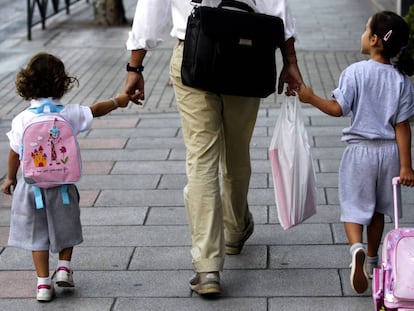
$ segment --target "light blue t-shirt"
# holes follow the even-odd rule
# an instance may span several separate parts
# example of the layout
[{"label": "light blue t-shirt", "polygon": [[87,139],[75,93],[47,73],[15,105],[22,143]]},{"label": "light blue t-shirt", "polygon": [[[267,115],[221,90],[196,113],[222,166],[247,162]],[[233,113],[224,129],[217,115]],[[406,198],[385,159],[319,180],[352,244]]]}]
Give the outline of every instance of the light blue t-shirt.
[{"label": "light blue t-shirt", "polygon": [[382,139],[395,139],[395,132],[394,128],[396,124],[406,120],[414,115],[414,88],[408,77],[400,73],[393,65],[383,64],[373,60],[368,60],[355,63],[346,68],[341,74],[339,81],[339,86],[331,93],[342,108],[343,116],[351,115],[351,125],[343,130],[342,141],[350,141]]}]

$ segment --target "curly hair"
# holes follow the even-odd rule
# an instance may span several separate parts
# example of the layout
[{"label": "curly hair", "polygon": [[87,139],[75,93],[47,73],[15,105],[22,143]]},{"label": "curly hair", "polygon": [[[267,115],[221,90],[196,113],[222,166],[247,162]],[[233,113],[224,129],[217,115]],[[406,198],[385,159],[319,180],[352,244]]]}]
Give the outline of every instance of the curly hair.
[{"label": "curly hair", "polygon": [[26,67],[19,71],[16,78],[16,88],[19,95],[26,100],[41,98],[53,98],[58,99],[62,98],[65,93],[72,89],[74,85],[80,85],[76,77],[67,76],[63,62],[55,56],[47,53],[41,52],[32,57]]}]

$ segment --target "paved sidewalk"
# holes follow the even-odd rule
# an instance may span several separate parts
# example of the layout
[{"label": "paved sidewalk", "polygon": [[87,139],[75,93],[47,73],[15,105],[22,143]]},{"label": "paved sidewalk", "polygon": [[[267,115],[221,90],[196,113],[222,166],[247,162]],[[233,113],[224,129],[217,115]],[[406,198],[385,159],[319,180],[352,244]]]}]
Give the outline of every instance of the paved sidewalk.
[{"label": "paved sidewalk", "polygon": [[[255,231],[240,256],[227,257],[222,278],[223,294],[221,299],[207,300],[191,293],[187,285],[192,273],[190,250],[190,237],[184,211],[182,191],[186,181],[184,160],[185,152],[173,90],[169,85],[168,68],[173,40],[168,38],[161,49],[149,52],[145,64],[146,91],[147,99],[144,107],[131,106],[95,121],[92,130],[80,136],[84,166],[84,176],[79,184],[85,242],[74,250],[73,264],[76,289],[57,292],[57,298],[51,303],[41,304],[34,300],[35,275],[30,253],[23,250],[7,247],[11,198],[0,194],[0,310],[90,310],[94,311],[155,310],[222,310],[289,311],[321,310],[350,311],[372,310],[371,289],[362,295],[355,295],[349,286],[350,258],[342,225],[339,221],[339,210],[337,194],[337,170],[344,146],[340,141],[341,131],[350,120],[343,118],[331,118],[308,106],[303,109],[317,171],[319,203],[318,214],[299,226],[284,232],[278,223],[267,150],[283,96],[271,96],[263,100],[252,143],[253,172],[249,200],[256,223]],[[61,14],[47,22],[46,31],[37,26],[32,31],[33,40],[27,42],[25,28],[9,24],[0,26],[0,135],[1,159],[0,178],[6,174],[8,142],[5,136],[12,118],[25,107],[14,91],[14,77],[19,67],[24,65],[33,53],[42,50],[56,54],[62,58],[69,72],[79,77],[80,87],[71,91],[62,101],[91,104],[98,100],[110,97],[122,90],[128,53],[124,47],[129,27],[102,28],[93,24],[93,7],[84,1],[72,6],[71,15]],[[305,80],[316,92],[328,96],[336,84],[341,70],[351,63],[364,58],[359,52],[360,37],[367,19],[378,7],[378,2],[371,0],[352,1],[346,0],[291,0],[292,11],[297,20],[299,64]],[[414,194],[404,190],[405,212],[402,224],[414,227]],[[136,0],[123,0],[128,13],[133,14]],[[0,0],[0,13],[16,12]],[[51,269],[56,265],[56,256],[52,256]],[[14,19],[21,20],[23,12]]]}]

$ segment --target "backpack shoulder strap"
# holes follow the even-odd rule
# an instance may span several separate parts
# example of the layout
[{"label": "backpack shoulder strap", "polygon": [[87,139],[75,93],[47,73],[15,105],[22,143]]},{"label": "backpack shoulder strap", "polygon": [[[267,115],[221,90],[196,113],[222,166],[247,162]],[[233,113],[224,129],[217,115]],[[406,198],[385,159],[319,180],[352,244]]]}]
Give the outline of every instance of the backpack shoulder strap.
[{"label": "backpack shoulder strap", "polygon": [[34,197],[35,201],[36,209],[40,209],[44,208],[43,200],[42,195],[42,193],[39,187],[35,186],[32,186],[33,194],[34,192]]},{"label": "backpack shoulder strap", "polygon": [[28,110],[36,114],[40,114],[45,112],[45,108],[48,107],[46,110],[46,112],[54,113],[58,113],[65,107],[62,105],[56,105],[49,99],[44,99],[39,107],[28,108]]}]

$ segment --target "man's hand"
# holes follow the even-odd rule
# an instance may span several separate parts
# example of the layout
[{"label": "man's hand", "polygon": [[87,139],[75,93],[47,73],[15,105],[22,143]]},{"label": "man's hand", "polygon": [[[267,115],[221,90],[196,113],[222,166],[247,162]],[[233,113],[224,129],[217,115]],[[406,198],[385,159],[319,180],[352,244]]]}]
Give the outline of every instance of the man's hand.
[{"label": "man's hand", "polygon": [[285,82],[287,86],[285,93],[288,96],[295,96],[296,94],[299,90],[302,83],[303,83],[302,79],[297,63],[293,63],[289,64],[285,64],[283,67],[279,77],[278,86],[278,94],[281,94],[283,91]]},{"label": "man's hand", "polygon": [[128,73],[125,84],[124,92],[128,94],[130,99],[130,100],[139,105],[144,105],[141,101],[145,99],[144,82],[143,74],[141,73],[129,72]]}]

